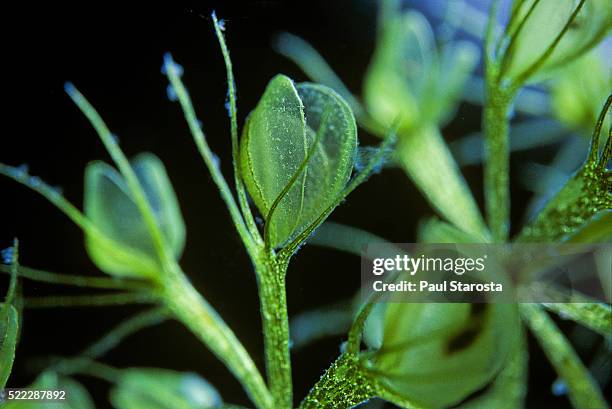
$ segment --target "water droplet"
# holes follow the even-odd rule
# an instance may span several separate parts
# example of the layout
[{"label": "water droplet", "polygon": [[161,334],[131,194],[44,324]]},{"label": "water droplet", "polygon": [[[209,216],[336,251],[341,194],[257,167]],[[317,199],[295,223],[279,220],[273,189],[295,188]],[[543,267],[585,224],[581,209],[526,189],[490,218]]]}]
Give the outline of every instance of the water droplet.
[{"label": "water droplet", "polygon": [[14,247],[9,247],[0,251],[0,259],[3,264],[8,265],[12,264],[13,263],[14,255]]},{"label": "water droplet", "polygon": [[63,191],[62,187],[58,186],[53,186],[55,187],[51,187],[51,192],[54,197],[59,197],[63,195]]},{"label": "water droplet", "polygon": [[115,144],[119,144],[120,140],[119,136],[115,134],[111,134],[111,137],[113,141]]},{"label": "water droplet", "polygon": [[166,88],[167,97],[170,101],[175,102],[178,100],[178,97],[176,92],[172,84],[168,84]]},{"label": "water droplet", "polygon": [[551,390],[554,396],[564,396],[567,392],[567,386],[562,380],[558,379],[552,385]]},{"label": "water droplet", "polygon": [[24,174],[27,174],[29,171],[29,165],[24,163],[24,164],[19,165],[16,169]]},{"label": "water droplet", "polygon": [[164,60],[161,70],[162,74],[167,75],[172,71],[180,78],[183,74],[183,67],[179,64],[174,61],[171,54],[168,52],[164,54],[163,60]]},{"label": "water droplet", "polygon": [[211,154],[211,155],[213,166],[216,166],[214,167],[219,168],[220,166],[220,162],[221,162],[219,157],[214,153]]},{"label": "water droplet", "polygon": [[43,183],[42,184],[42,180],[39,177],[35,176],[33,176],[29,178],[28,182],[31,187],[36,189],[37,188],[41,187]]},{"label": "water droplet", "polygon": [[232,117],[231,116],[231,106],[229,101],[226,101],[225,104],[225,108],[227,112],[228,116]]},{"label": "water droplet", "polygon": [[225,31],[226,28],[225,23],[226,23],[224,19],[219,19],[218,22],[218,26],[221,31]]}]

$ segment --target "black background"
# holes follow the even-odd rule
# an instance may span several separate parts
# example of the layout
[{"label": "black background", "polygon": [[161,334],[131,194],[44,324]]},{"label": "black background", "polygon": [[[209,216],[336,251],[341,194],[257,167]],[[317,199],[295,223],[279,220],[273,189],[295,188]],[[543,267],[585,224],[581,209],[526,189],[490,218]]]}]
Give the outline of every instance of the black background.
[{"label": "black background", "polygon": [[[224,206],[195,149],[178,105],[165,98],[167,81],[160,71],[163,53],[169,50],[185,70],[184,78],[213,150],[220,156],[226,177],[231,180],[229,123],[224,106],[226,94],[225,71],[209,16],[213,8],[226,22],[226,34],[235,69],[240,120],[254,107],[268,80],[279,71],[299,81],[307,79],[295,65],[275,53],[270,44],[275,33],[290,30],[311,42],[357,95],[374,45],[376,5],[374,1],[324,1],[301,2],[257,1],[220,1],[147,3],[142,5],[90,2],[12,6],[3,13],[9,24],[3,26],[4,103],[0,149],[0,161],[13,165],[29,163],[31,172],[53,185],[60,185],[68,199],[79,206],[82,201],[82,175],[86,163],[96,159],[110,160],[90,125],[63,92],[63,82],[70,79],[90,100],[118,136],[128,157],[147,149],[162,157],[179,198],[189,234],[182,265],[198,289],[219,311],[263,369],[261,333],[254,274]],[[5,178],[0,178],[0,199],[3,210],[0,222],[0,247],[7,247],[15,236],[21,240],[21,264],[53,271],[86,275],[99,274],[85,253],[81,232],[68,219],[39,196]],[[75,354],[122,319],[142,309],[138,307],[113,307],[109,308],[26,310],[14,371],[8,386],[26,386],[36,374],[36,358]],[[241,388],[224,367],[179,323],[169,322],[130,337],[103,361],[118,367],[151,366],[198,372],[216,386],[228,402],[249,404]],[[373,177],[334,212],[331,219],[366,229],[395,242],[414,242],[417,222],[432,212],[402,171],[391,169]],[[293,260],[288,275],[289,310],[291,315],[352,296],[359,284],[359,258],[306,245]],[[301,399],[339,352],[340,338],[333,338],[293,353],[296,401]],[[555,377],[542,354],[532,343],[530,397],[531,407],[565,407],[565,399],[551,397],[550,386]],[[456,120],[444,131],[449,139],[479,128],[480,107],[462,104]],[[54,287],[28,281],[23,284],[25,296],[75,293],[71,288]],[[100,408],[106,407],[107,383],[82,377]],[[482,205],[481,171],[477,166],[466,169],[467,180]],[[513,188],[514,221],[517,226],[527,193]],[[361,144],[377,143],[376,139],[361,132]]]}]

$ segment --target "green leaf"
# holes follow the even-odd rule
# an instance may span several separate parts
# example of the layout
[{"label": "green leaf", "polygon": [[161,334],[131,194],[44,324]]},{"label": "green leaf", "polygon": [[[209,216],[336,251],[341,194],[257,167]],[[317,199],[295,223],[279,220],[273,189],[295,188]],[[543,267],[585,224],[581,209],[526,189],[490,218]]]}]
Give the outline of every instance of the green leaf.
[{"label": "green leaf", "polygon": [[441,124],[450,119],[457,105],[465,83],[478,60],[478,52],[475,46],[466,42],[455,42],[438,51],[432,28],[422,14],[414,11],[403,13],[399,1],[388,1],[383,2],[376,50],[364,82],[364,101],[371,116],[384,126],[388,127],[396,121],[400,121],[400,134],[424,123]]},{"label": "green leaf", "polygon": [[19,326],[18,312],[13,305],[0,304],[0,390],[4,388],[10,375],[13,364],[17,342]]},{"label": "green leaf", "polygon": [[612,210],[608,209],[600,212],[591,218],[588,223],[587,223],[568,236],[568,241],[576,243],[596,243],[609,242],[612,238]]},{"label": "green leaf", "polygon": [[[553,69],[570,62],[596,45],[606,36],[612,26],[612,4],[607,0],[590,0],[586,1],[574,19],[570,21],[573,14],[577,7],[577,2],[573,0],[529,0],[518,3],[514,18],[510,25],[508,34],[513,37],[504,57],[507,64],[504,74],[509,77],[515,79],[526,74],[535,67],[540,75],[531,78],[532,80],[547,74]],[[555,41],[569,21],[570,25],[555,46]],[[536,67],[539,59],[543,63]]]},{"label": "green leaf", "polygon": [[507,361],[519,334],[519,322],[516,304],[456,304],[390,303],[378,305],[366,322],[365,342],[374,350],[365,360],[366,370],[390,393],[385,395],[402,397],[425,407],[443,408],[456,404],[491,381]]},{"label": "green leaf", "polygon": [[326,87],[308,83],[294,85],[290,79],[278,74],[270,82],[263,96],[244,127],[240,156],[241,172],[248,191],[266,221],[267,241],[273,247],[278,247],[296,237],[312,223],[332,204],[349,180],[352,170],[357,142],[355,121],[349,107],[335,92]]},{"label": "green leaf", "polygon": [[222,406],[221,398],[213,386],[195,373],[183,373],[169,370],[150,368],[130,368],[122,371],[116,386],[110,391],[110,399],[113,406],[117,409],[132,409],[136,408],[159,409],[205,409],[218,408]]},{"label": "green leaf", "polygon": [[526,303],[520,305],[521,315],[541,345],[545,353],[559,375],[564,381],[568,388],[568,395],[574,407],[588,409],[608,408],[600,389],[585,367],[569,342],[545,311],[539,305]]},{"label": "green leaf", "polygon": [[431,71],[433,40],[431,29],[424,18],[418,13],[411,14],[389,13],[389,17],[385,18],[386,14],[380,19],[379,36],[373,58],[365,78],[364,87],[364,100],[367,110],[378,122],[389,125],[398,120],[400,121],[400,131],[414,127],[420,116],[417,94],[420,88],[424,87],[427,83],[425,76]]},{"label": "green leaf", "polygon": [[561,68],[554,76],[550,85],[552,110],[555,116],[570,129],[574,129],[588,135],[597,119],[601,107],[604,103],[612,86],[612,72],[606,65],[603,54],[604,50],[596,49],[566,67]]},{"label": "green leaf", "polygon": [[428,243],[483,243],[487,241],[484,238],[467,233],[451,224],[434,217],[432,217],[420,223],[418,231],[419,242]]},{"label": "green leaf", "polygon": [[38,376],[30,388],[40,390],[66,390],[66,400],[51,402],[13,401],[6,403],[3,409],[95,409],[94,404],[87,390],[79,383],[71,378],[56,374],[55,372],[47,371]]},{"label": "green leaf", "polygon": [[[155,277],[161,270],[161,263],[148,227],[131,192],[121,175],[112,167],[102,162],[93,162],[87,166],[85,177],[85,197],[84,201],[85,213],[93,223],[112,242],[100,240],[96,235],[86,234],[86,246],[91,258],[100,269],[112,275]],[[176,197],[163,164],[156,156],[147,153],[137,156],[132,162],[132,167],[151,207],[169,254],[179,259],[185,243],[185,228]],[[119,252],[114,250],[115,246],[128,251]]]},{"label": "green leaf", "polygon": [[607,167],[612,155],[612,136],[609,132],[605,146],[600,154],[599,141],[602,128],[612,101],[611,95],[600,114],[591,142],[590,152],[583,166],[551,200],[533,221],[523,229],[518,238],[519,241],[536,242],[551,242],[559,240],[572,240],[574,234],[584,240],[590,240],[590,234],[597,236],[608,231],[607,222],[609,216],[604,215],[612,208],[612,179],[611,174]]},{"label": "green leaf", "polygon": [[441,126],[445,124],[453,118],[462,96],[466,83],[478,62],[479,56],[478,48],[474,44],[464,41],[460,41],[447,44],[439,51],[439,61],[436,78],[431,78],[433,91],[421,96],[421,100],[428,105],[427,109],[424,113],[429,120]]},{"label": "green leaf", "polygon": [[433,126],[426,126],[413,130],[410,135],[404,135],[396,149],[397,157],[406,172],[434,208],[445,218],[461,230],[479,237],[487,237],[488,233],[481,214],[472,194],[437,127]]},{"label": "green leaf", "polygon": [[528,354],[526,338],[522,327],[518,327],[520,328],[519,342],[515,343],[513,350],[506,364],[497,376],[494,381],[485,393],[461,405],[458,409],[481,409],[485,408],[506,409],[520,409],[525,407],[525,398],[527,391],[528,365]]},{"label": "green leaf", "polygon": [[290,330],[292,346],[292,350],[296,351],[317,341],[327,337],[344,335],[348,332],[354,317],[353,307],[352,309],[353,300],[345,300],[336,303],[299,313],[292,317],[290,321]]},{"label": "green leaf", "polygon": [[4,303],[0,303],[0,391],[4,388],[10,375],[15,357],[15,352],[19,334],[19,313],[16,301],[18,270],[19,248],[19,241],[15,238],[12,246],[2,251],[2,256],[7,258],[10,263],[10,271],[11,275],[6,296]]},{"label": "green leaf", "polygon": [[309,240],[307,244],[331,248],[360,256],[364,246],[371,243],[382,242],[386,242],[386,240],[367,231],[351,226],[341,224],[330,221],[327,221],[318,228]]}]

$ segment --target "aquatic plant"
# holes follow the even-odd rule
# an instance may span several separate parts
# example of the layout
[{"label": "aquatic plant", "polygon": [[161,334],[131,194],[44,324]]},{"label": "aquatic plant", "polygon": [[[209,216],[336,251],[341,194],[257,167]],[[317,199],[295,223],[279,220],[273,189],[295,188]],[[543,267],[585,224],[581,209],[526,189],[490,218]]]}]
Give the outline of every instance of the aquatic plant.
[{"label": "aquatic plant", "polygon": [[[109,401],[117,408],[203,408],[230,407],[209,382],[195,374],[148,368],[118,369],[100,362],[103,355],[131,333],[169,318],[177,319],[223,362],[243,387],[257,409],[294,408],[289,322],[285,284],[291,260],[305,243],[359,253],[363,244],[384,239],[352,227],[325,221],[352,191],[383,166],[399,164],[441,217],[423,221],[419,231],[420,241],[442,243],[509,243],[509,198],[510,110],[520,89],[526,84],[559,74],[553,93],[559,112],[570,125],[583,128],[593,119],[593,106],[584,114],[571,107],[572,72],[558,74],[557,67],[579,61],[607,35],[612,25],[612,6],[602,1],[515,0],[505,26],[498,22],[497,1],[493,1],[484,42],[485,79],[483,115],[486,221],[481,213],[440,128],[452,118],[464,87],[478,61],[479,49],[472,43],[451,41],[439,46],[427,20],[416,11],[404,11],[397,0],[382,1],[377,47],[364,82],[364,102],[353,96],[313,48],[299,38],[286,34],[279,39],[278,50],[295,60],[316,83],[296,82],[283,75],[274,76],[239,132],[235,86],[231,61],[224,36],[225,24],[213,14],[212,19],[226,67],[232,153],[233,187],[225,180],[182,79],[183,69],[169,53],[164,56],[162,70],[169,82],[169,96],[180,106],[199,153],[221,195],[238,234],[253,265],[258,285],[265,351],[266,377],[261,374],[247,350],[213,307],[193,286],[178,262],[186,241],[186,228],[175,193],[161,160],[147,152],[129,160],[97,111],[73,84],[66,84],[65,91],[91,123],[116,166],[100,162],[90,163],[85,171],[84,211],[68,202],[60,193],[23,168],[0,164],[0,173],[44,196],[84,231],[86,250],[96,266],[110,277],[90,277],[58,274],[20,266],[18,241],[2,253],[1,271],[10,275],[10,285],[0,311],[0,387],[5,387],[14,360],[22,309],[37,302],[22,298],[16,288],[20,278],[110,291],[103,294],[59,298],[61,305],[152,304],[152,308],[130,318],[76,356],[55,361],[32,383],[31,388],[68,390],[68,407],[92,409],[92,400],[74,377],[85,372],[113,383]],[[405,408],[519,408],[525,404],[527,362],[525,326],[534,333],[559,375],[572,403],[578,408],[603,408],[608,406],[597,383],[545,309],[575,321],[610,338],[611,307],[573,293],[571,303],[515,304],[384,304],[370,298],[336,323],[348,333],[342,352],[300,404],[299,408],[348,408],[378,397]],[[610,157],[612,153],[610,129],[603,145],[600,141],[612,100],[609,96],[596,120],[584,165],[512,241],[602,243],[612,238]],[[358,147],[357,124],[383,139],[378,147]],[[2,407],[26,408],[21,402],[9,402]],[[551,25],[541,22],[554,15]]]}]

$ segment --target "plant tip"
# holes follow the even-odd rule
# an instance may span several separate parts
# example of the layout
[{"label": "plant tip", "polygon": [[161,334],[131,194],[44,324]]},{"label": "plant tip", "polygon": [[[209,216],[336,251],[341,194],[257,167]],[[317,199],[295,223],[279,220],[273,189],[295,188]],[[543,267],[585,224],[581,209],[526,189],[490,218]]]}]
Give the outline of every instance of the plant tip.
[{"label": "plant tip", "polygon": [[219,19],[218,20],[215,9],[211,12],[211,16],[216,27],[218,27],[221,31],[225,31],[225,20],[223,19]]},{"label": "plant tip", "polygon": [[68,81],[64,83],[64,89],[67,94],[71,96],[75,94],[76,92],[76,88],[72,82]]}]

